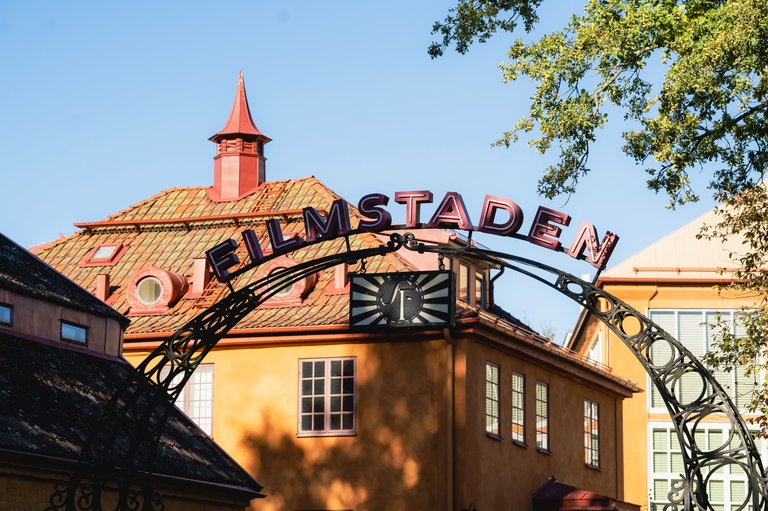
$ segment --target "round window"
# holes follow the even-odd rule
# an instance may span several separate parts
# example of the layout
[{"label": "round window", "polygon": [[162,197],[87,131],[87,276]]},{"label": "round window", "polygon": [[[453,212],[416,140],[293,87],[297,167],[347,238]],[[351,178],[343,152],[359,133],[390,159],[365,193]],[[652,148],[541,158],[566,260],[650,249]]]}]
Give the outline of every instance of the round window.
[{"label": "round window", "polygon": [[161,282],[156,277],[145,277],[139,281],[136,290],[136,295],[141,303],[148,306],[153,305],[159,301],[163,291]]},{"label": "round window", "polygon": [[[293,289],[295,284],[290,284],[284,287],[283,287],[276,292],[274,296],[276,298],[283,298],[287,296],[291,293]],[[271,275],[276,272],[284,270],[284,268],[278,268],[269,274]]]}]

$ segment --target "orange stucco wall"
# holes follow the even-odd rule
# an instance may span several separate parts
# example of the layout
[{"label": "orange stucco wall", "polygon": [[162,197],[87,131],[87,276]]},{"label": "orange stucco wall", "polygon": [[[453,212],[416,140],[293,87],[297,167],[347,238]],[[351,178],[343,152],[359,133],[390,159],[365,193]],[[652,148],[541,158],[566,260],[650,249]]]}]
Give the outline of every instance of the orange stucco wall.
[{"label": "orange stucco wall", "polygon": [[[622,398],[616,397],[582,382],[576,381],[570,376],[510,355],[483,344],[463,339],[457,346],[457,374],[466,374],[461,393],[465,393],[464,406],[457,413],[460,425],[457,429],[457,481],[464,482],[458,489],[457,504],[467,506],[472,502],[480,509],[505,509],[532,510],[531,496],[551,475],[566,484],[594,491],[601,494],[624,500],[620,475],[621,447],[616,418],[620,410]],[[485,365],[488,361],[500,366],[500,440],[484,434],[485,422]],[[599,402],[600,436],[600,469],[587,467],[585,460],[584,437],[584,399]],[[525,447],[511,442],[512,371],[525,375]],[[535,387],[537,381],[549,384],[549,453],[539,451],[536,446]]]},{"label": "orange stucco wall", "polygon": [[[445,509],[446,451],[446,351],[442,340],[416,342],[304,345],[261,348],[218,349],[207,356],[205,362],[214,364],[214,439],[261,483],[268,498],[254,501],[253,508],[264,511],[306,509],[400,510],[405,509]],[[298,377],[299,359],[356,356],[357,374],[357,436],[321,437],[297,437]],[[127,353],[129,361],[136,363],[143,357]]]},{"label": "orange stucco wall", "polygon": [[[644,391],[625,401],[623,407],[624,466],[623,475],[625,496],[627,501],[643,505],[643,510],[647,510],[649,489],[648,482],[648,422],[655,420],[670,421],[667,414],[652,414],[648,412],[647,374],[632,352],[602,323],[591,317],[582,331],[576,345],[581,353],[586,354],[599,330],[604,337],[603,360],[616,374],[636,382]],[[710,284],[611,284],[605,283],[604,289],[644,314],[650,309],[708,309],[721,310],[734,309],[753,304],[752,297],[727,290],[718,291]]]},{"label": "orange stucco wall", "polygon": [[[14,293],[4,289],[0,289],[0,303],[11,305],[13,309],[12,316],[12,325],[8,328],[13,331],[55,341],[61,339],[61,320],[67,321],[87,327],[88,344],[87,349],[116,356],[120,354],[122,341],[122,329],[119,323],[113,319],[69,308],[45,301]],[[79,344],[60,341],[65,345],[77,345]]]},{"label": "orange stucco wall", "polygon": [[[531,494],[553,474],[562,482],[622,499],[620,468],[621,445],[617,438],[616,411],[622,399],[587,382],[501,350],[492,342],[482,344],[475,335],[457,340],[412,338],[397,342],[326,342],[274,345],[220,346],[207,356],[204,363],[214,363],[214,439],[265,486],[266,499],[254,501],[253,509],[264,511],[286,511],[299,509],[364,511],[461,509],[474,502],[478,509],[531,509]],[[298,382],[299,359],[328,357],[356,356],[357,372],[357,435],[340,437],[298,437],[297,432]],[[502,427],[509,427],[511,384],[509,369],[527,374],[527,449],[512,445],[510,439],[492,440],[484,434],[484,363],[487,359],[502,365],[501,387]],[[538,453],[535,447],[535,395],[533,389],[537,378],[551,385],[551,454]],[[597,470],[585,465],[583,430],[583,405],[585,397],[600,403],[601,469]],[[136,365],[147,353],[130,350],[130,341],[125,356]],[[452,392],[452,370],[456,374]]]}]

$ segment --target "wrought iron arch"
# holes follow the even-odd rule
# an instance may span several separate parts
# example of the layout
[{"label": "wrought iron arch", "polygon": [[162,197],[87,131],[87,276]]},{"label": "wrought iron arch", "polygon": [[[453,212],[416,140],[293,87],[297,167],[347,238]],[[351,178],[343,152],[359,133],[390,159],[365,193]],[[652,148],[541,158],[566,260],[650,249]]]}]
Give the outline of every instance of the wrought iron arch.
[{"label": "wrought iron arch", "polygon": [[[726,469],[744,474],[748,484],[744,501],[733,507],[733,511],[768,511],[765,471],[750,431],[728,395],[703,364],[684,346],[648,318],[621,300],[592,284],[551,266],[515,255],[467,246],[458,248],[421,242],[412,234],[391,234],[388,243],[377,248],[352,251],[349,234],[346,238],[346,251],[278,270],[228,295],[193,319],[160,345],[145,359],[111,398],[96,421],[82,450],[79,461],[69,480],[57,483],[46,511],[102,511],[104,490],[116,491],[115,510],[161,511],[165,505],[149,477],[160,437],[175,400],[195,369],[222,338],[249,313],[284,287],[315,273],[345,262],[350,263],[393,252],[403,248],[421,253],[429,252],[444,256],[459,256],[486,261],[537,280],[576,302],[609,327],[633,353],[645,369],[668,409],[682,452],[684,472],[669,493],[665,511],[714,511],[706,490],[709,479],[718,472]],[[705,450],[697,444],[697,431],[706,419],[717,414],[727,417],[731,425],[730,434],[721,446]],[[695,399],[684,399],[675,389],[683,379],[700,383],[700,393]],[[659,360],[659,352],[667,356]]]}]

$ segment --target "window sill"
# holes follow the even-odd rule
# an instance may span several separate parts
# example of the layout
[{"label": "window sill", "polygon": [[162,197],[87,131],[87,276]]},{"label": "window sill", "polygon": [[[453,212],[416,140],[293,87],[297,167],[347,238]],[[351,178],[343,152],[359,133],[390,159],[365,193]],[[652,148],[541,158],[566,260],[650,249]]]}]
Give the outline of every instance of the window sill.
[{"label": "window sill", "polygon": [[585,466],[590,469],[598,471],[602,471],[602,469],[598,466],[587,463],[586,462]]},{"label": "window sill", "polygon": [[502,441],[503,439],[500,435],[487,432],[485,433],[486,437],[498,441]]},{"label": "window sill", "polygon": [[327,432],[300,432],[296,434],[297,438],[302,438],[325,437],[353,437],[357,435],[356,431],[329,431]]},{"label": "window sill", "polygon": [[537,447],[537,451],[542,454],[551,455],[552,453],[549,449],[545,448]]},{"label": "window sill", "polygon": [[514,440],[513,439],[512,444],[522,448],[527,448],[528,446],[525,442],[516,440]]}]

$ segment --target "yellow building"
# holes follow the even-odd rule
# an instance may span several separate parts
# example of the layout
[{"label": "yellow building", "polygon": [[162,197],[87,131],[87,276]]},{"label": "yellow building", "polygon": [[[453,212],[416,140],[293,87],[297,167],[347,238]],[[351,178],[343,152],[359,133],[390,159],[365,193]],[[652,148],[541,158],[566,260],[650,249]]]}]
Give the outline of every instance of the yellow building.
[{"label": "yellow building", "polygon": [[[729,259],[729,252],[745,251],[737,239],[725,244],[719,242],[695,239],[703,224],[716,224],[719,218],[711,211],[654,243],[603,273],[599,279],[598,285],[644,314],[685,345],[695,356],[700,357],[711,348],[716,331],[717,315],[729,321],[734,332],[743,335],[743,329],[736,320],[739,308],[755,305],[755,295],[715,287],[730,282],[730,270],[735,266]],[[669,415],[658,393],[652,389],[646,372],[629,349],[602,323],[585,313],[580,318],[567,347],[596,361],[612,367],[615,373],[638,383],[646,391],[624,402],[622,423],[625,448],[624,489],[628,501],[642,504],[644,509],[662,509],[672,482],[684,471],[680,450]],[[715,510],[730,510],[732,502],[742,504],[746,489],[745,475],[722,470],[712,477],[709,488],[710,500]],[[714,373],[738,408],[743,409],[750,401],[755,382],[754,377],[747,378],[742,370],[728,373],[720,371]],[[697,428],[697,443],[705,450],[727,443],[730,425],[725,416]],[[696,390],[687,388],[684,380],[681,388],[674,388],[684,396]]]},{"label": "yellow building", "polygon": [[[491,274],[493,265],[456,257],[445,262],[457,273],[456,326],[413,331],[360,331],[349,329],[349,272],[360,271],[360,264],[338,267],[311,275],[276,294],[232,329],[197,369],[176,403],[253,475],[257,475],[269,497],[252,504],[258,510],[422,510],[583,509],[637,509],[625,502],[621,424],[623,401],[639,388],[604,367],[552,344],[493,303]],[[242,229],[252,229],[259,239],[267,239],[265,220],[278,220],[284,237],[305,236],[302,208],[308,206],[327,211],[338,196],[313,177],[280,181],[267,180],[264,147],[270,140],[252,122],[241,77],[233,109],[225,128],[211,138],[217,146],[212,187],[171,188],[100,221],[76,224],[81,231],[37,249],[39,256],[132,319],[123,344],[126,357],[136,365],[161,342],[230,291],[211,276],[204,252],[224,239],[239,239]],[[298,249],[265,264],[236,281],[238,289],[277,270],[344,250],[344,239]],[[367,273],[436,270],[438,259],[403,251],[367,260]],[[380,236],[362,233],[352,240],[352,249],[381,246]],[[465,242],[445,232],[426,232],[434,240],[459,247]],[[354,225],[363,218],[355,208],[349,207]],[[242,245],[236,251],[241,261],[249,259]],[[264,243],[261,248],[268,255],[272,248]]]}]

